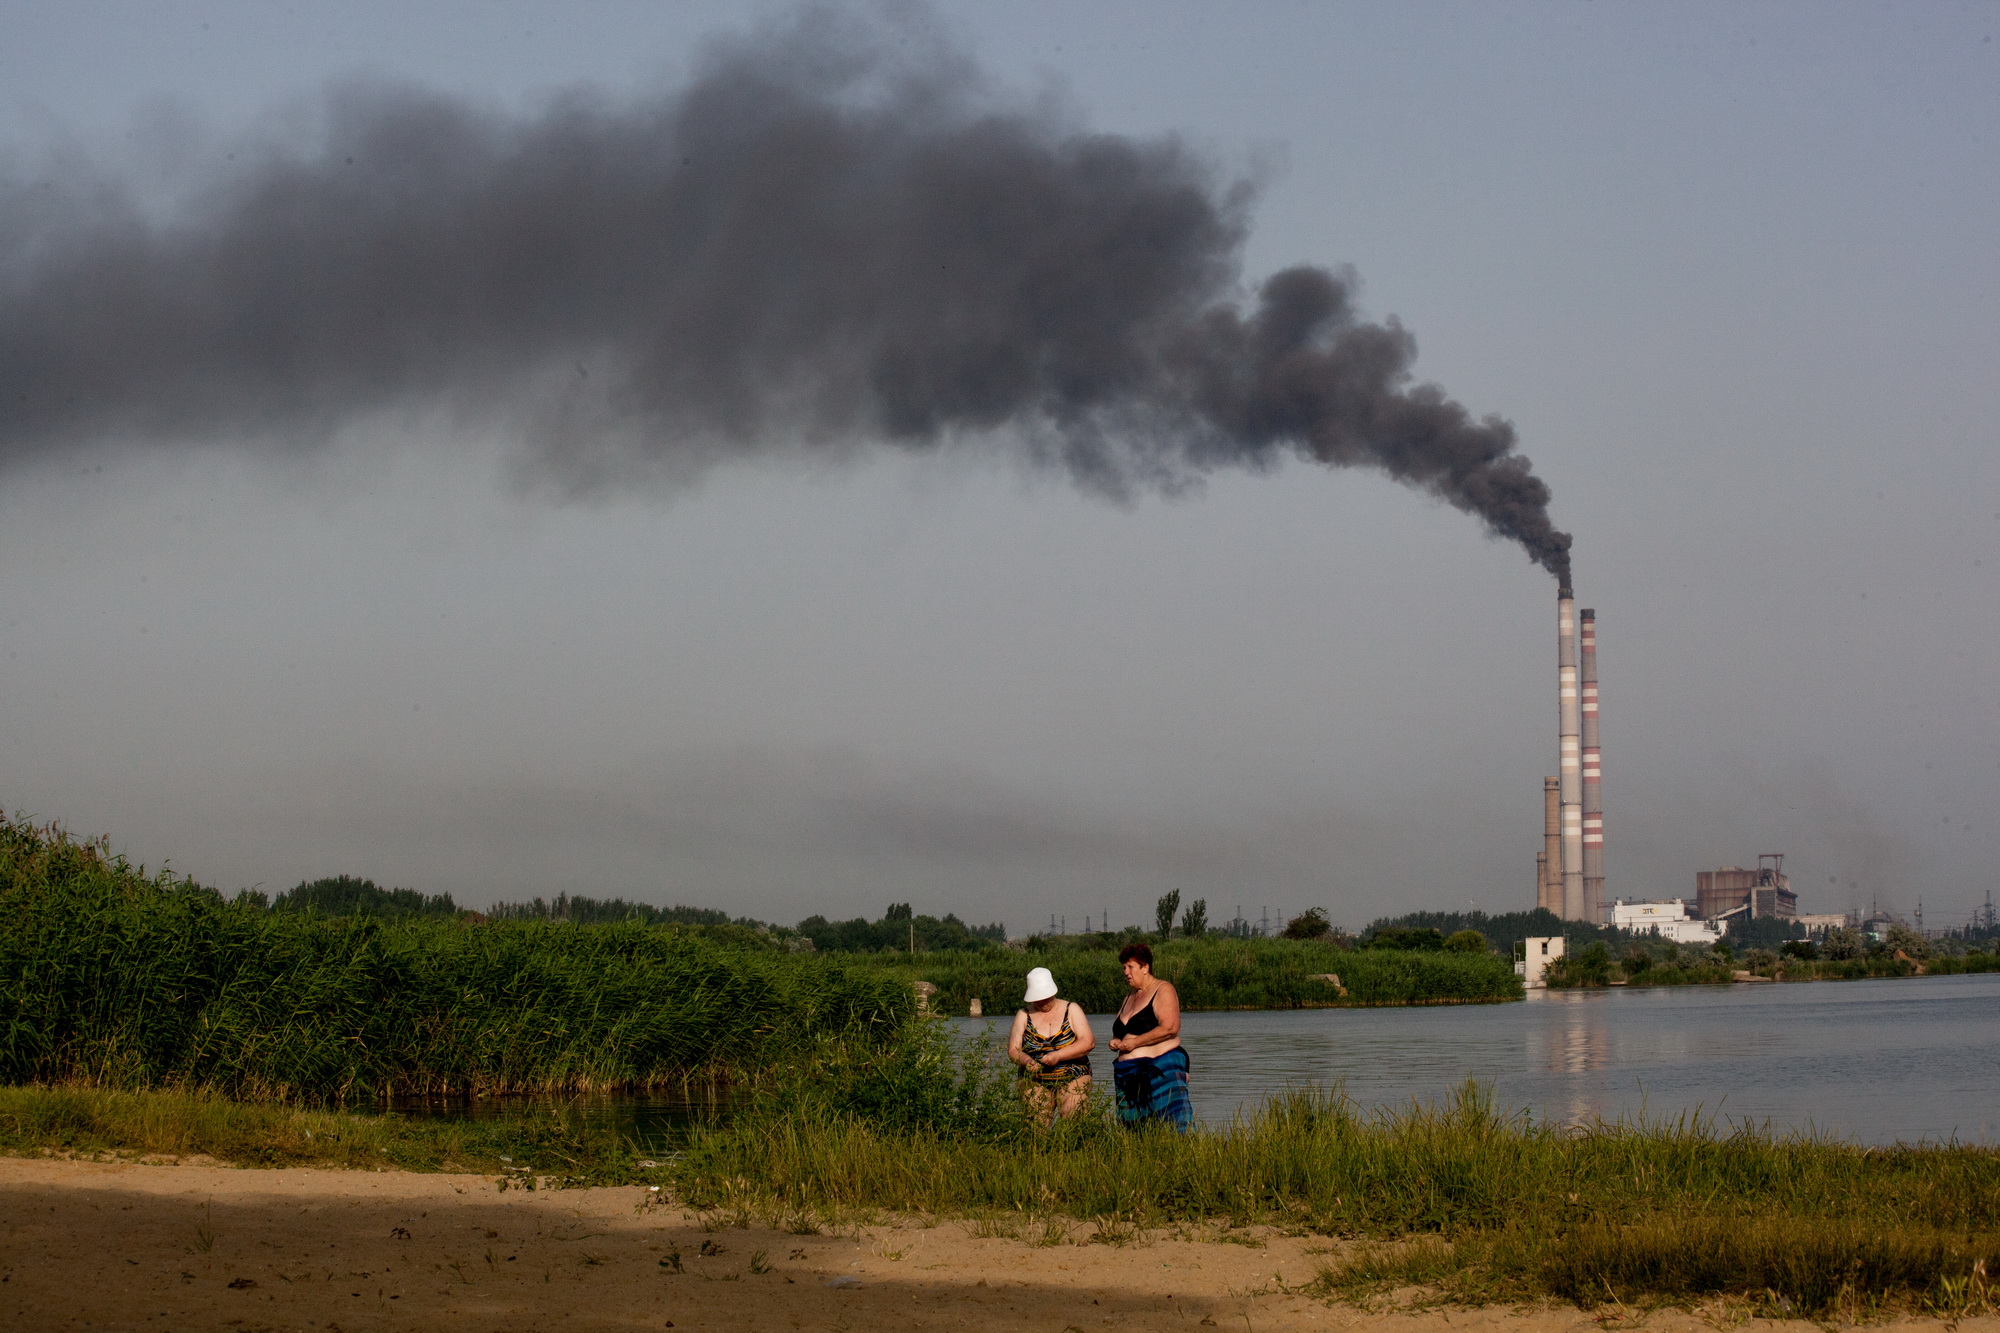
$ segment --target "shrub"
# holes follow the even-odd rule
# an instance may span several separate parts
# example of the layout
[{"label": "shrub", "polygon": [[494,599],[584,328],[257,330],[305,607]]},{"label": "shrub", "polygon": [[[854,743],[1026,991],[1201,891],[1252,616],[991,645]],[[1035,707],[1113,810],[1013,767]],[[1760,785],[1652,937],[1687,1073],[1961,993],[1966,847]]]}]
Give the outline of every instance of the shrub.
[{"label": "shrub", "polygon": [[1426,927],[1419,928],[1388,926],[1373,928],[1363,939],[1358,947],[1370,949],[1392,949],[1423,952],[1444,950],[1445,938],[1438,930]]},{"label": "shrub", "polygon": [[1608,947],[1601,940],[1592,942],[1588,947],[1576,954],[1567,955],[1552,962],[1544,974],[1546,982],[1552,987],[1599,987],[1608,985],[1612,978],[1613,966]]},{"label": "shrub", "polygon": [[1289,920],[1282,933],[1283,938],[1299,940],[1317,940],[1332,934],[1327,913],[1322,909],[1314,907]]},{"label": "shrub", "polygon": [[1900,951],[1908,958],[1919,961],[1927,959],[1932,955],[1931,943],[1927,938],[1909,926],[1899,922],[1891,925],[1885,933],[1884,944],[1891,953]]},{"label": "shrub", "polygon": [[414,890],[402,888],[384,890],[369,880],[342,875],[303,883],[280,895],[271,904],[271,910],[315,913],[327,916],[362,915],[390,919],[412,916],[454,916],[458,910],[449,894],[428,896]]},{"label": "shrub", "polygon": [[339,917],[263,910],[163,874],[149,877],[96,843],[0,819],[0,1081],[206,1088],[281,1099],[334,1100],[389,1095],[659,1086],[702,1073],[756,1070],[835,1031],[879,1040],[913,1017],[915,995],[901,978],[804,955],[734,948],[681,928],[585,927],[534,922],[472,924],[456,919]]}]

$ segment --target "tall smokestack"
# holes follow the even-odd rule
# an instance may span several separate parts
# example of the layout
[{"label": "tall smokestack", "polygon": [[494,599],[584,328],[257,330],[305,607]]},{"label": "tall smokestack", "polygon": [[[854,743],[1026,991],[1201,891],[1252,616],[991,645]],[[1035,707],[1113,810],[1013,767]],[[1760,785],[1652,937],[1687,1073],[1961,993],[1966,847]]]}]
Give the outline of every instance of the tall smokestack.
[{"label": "tall smokestack", "polygon": [[1559,588],[1558,619],[1560,761],[1562,915],[1565,920],[1586,920],[1582,862],[1582,827],[1580,737],[1580,700],[1578,675],[1576,621],[1573,590],[1566,583]]},{"label": "tall smokestack", "polygon": [[1580,614],[1582,843],[1582,868],[1585,904],[1594,922],[1603,923],[1607,905],[1604,892],[1603,841],[1595,610],[1583,609]]},{"label": "tall smokestack", "polygon": [[1537,906],[1560,916],[1563,910],[1561,867],[1561,836],[1559,778],[1551,776],[1544,779],[1544,810],[1545,822],[1543,851],[1538,857],[1539,873]]}]

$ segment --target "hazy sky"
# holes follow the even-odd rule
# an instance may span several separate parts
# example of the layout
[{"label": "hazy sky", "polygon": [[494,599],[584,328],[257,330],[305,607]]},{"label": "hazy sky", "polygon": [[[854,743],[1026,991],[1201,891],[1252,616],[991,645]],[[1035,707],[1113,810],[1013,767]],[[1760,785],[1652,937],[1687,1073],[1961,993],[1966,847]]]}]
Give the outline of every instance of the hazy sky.
[{"label": "hazy sky", "polygon": [[[803,464],[784,447],[694,474],[576,492],[546,485],[505,420],[463,402],[358,414],[308,439],[279,424],[217,442],[74,438],[0,469],[0,808],[55,820],[228,890],[345,872],[484,903],[562,891],[714,906],[767,919],[878,913],[892,900],[1023,930],[1061,916],[1140,921],[1167,888],[1209,900],[1211,919],[1320,905],[1349,927],[1411,907],[1532,907],[1542,778],[1555,767],[1554,582],[1469,516],[1366,470],[1223,471],[1186,495],[1110,501],[974,438],[923,456],[861,445]],[[1608,889],[1627,898],[1691,893],[1694,872],[1782,850],[1806,911],[1883,901],[1955,925],[2000,884],[2000,245],[2000,10],[1989,5],[1188,5],[941,5],[936,23],[986,74],[980,98],[1154,143],[1173,134],[1224,177],[1255,180],[1241,290],[1289,264],[1353,265],[1364,316],[1399,319],[1417,340],[1416,375],[1513,425],[1574,545],[1579,601],[1600,614]],[[329,85],[408,84],[524,116],[583,84],[612,99],[671,95],[712,41],[792,11],[717,4],[72,4],[0,4],[0,307],[26,271],[17,237],[39,191],[119,181],[166,217],[246,143],[305,142]]]}]

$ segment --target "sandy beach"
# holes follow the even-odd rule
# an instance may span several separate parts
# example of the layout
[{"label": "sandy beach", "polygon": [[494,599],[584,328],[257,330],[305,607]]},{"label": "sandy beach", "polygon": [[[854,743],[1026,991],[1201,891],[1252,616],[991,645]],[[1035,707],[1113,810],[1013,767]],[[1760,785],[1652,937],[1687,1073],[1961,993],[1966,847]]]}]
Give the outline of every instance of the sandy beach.
[{"label": "sandy beach", "polygon": [[[967,1330],[1240,1329],[1503,1329],[1534,1333],[1601,1328],[1621,1321],[1572,1309],[1437,1310],[1379,1315],[1297,1294],[1329,1254],[1328,1240],[1255,1233],[1252,1245],[1153,1233],[1126,1244],[1040,1244],[987,1235],[968,1222],[910,1222],[807,1235],[757,1227],[710,1230],[675,1206],[650,1206],[644,1189],[501,1191],[492,1177],[0,1159],[0,1327],[23,1330],[84,1328],[262,1330],[701,1330],[902,1328]],[[1662,1332],[1715,1326],[1689,1313],[1661,1310],[1634,1322]],[[1962,1323],[1962,1329],[2000,1333],[2000,1319]]]}]

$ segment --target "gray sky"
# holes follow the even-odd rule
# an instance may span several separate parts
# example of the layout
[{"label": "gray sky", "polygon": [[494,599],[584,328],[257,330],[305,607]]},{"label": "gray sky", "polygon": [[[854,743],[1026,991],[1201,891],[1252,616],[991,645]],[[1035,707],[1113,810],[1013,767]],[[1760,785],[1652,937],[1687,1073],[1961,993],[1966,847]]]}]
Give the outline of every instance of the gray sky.
[{"label": "gray sky", "polygon": [[[567,496],[544,484],[502,418],[401,406],[343,418],[329,439],[179,444],[74,440],[0,473],[0,801],[229,889],[345,872],[484,902],[561,891],[705,904],[771,919],[878,912],[892,900],[1021,928],[1088,914],[1140,921],[1165,889],[1209,899],[1212,918],[1321,904],[1350,926],[1408,907],[1532,906],[1542,778],[1555,765],[1553,582],[1471,517],[1366,470],[1224,471],[1180,498],[1108,502],[975,441],[923,457],[860,445],[850,461],[800,462],[780,450],[680,480]],[[944,5],[941,20],[1007,104],[1054,98],[1090,128],[1151,140],[1167,133],[1260,186],[1242,262],[1246,289],[1288,264],[1353,265],[1367,318],[1398,317],[1418,341],[1417,376],[1513,424],[1575,545],[1578,597],[1601,617],[1609,888],[1626,897],[1691,892],[1694,871],[1782,849],[1809,911],[1883,899],[1954,925],[2000,881],[2000,474],[1993,367],[2000,364],[2000,13],[1991,6],[1198,6]],[[710,36],[747,31],[738,5],[0,5],[0,174],[16,196],[85,162],[162,202],[214,169],[205,152],[297,132],[330,80],[395,80],[527,115],[575,84],[638,97],[683,83]]]}]

